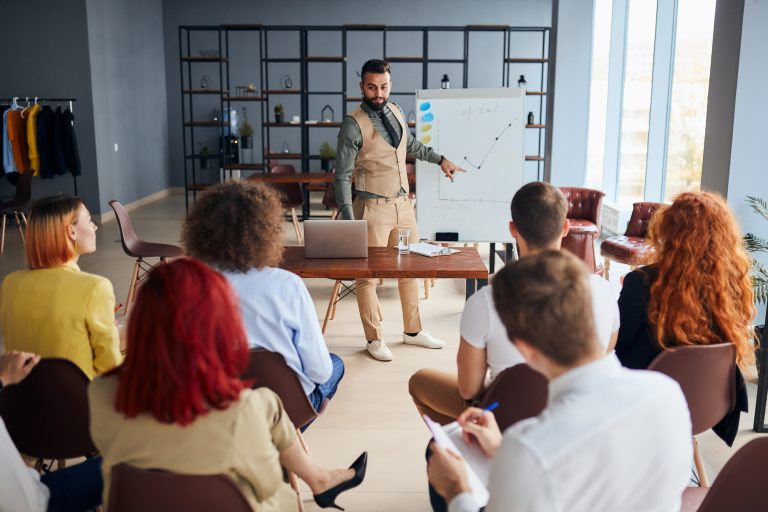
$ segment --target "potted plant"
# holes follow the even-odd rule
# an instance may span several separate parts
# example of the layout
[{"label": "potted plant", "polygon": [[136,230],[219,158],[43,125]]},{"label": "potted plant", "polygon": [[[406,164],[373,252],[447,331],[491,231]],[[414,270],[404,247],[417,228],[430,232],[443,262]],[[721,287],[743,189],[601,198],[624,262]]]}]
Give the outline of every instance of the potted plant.
[{"label": "potted plant", "polygon": [[238,135],[240,136],[241,146],[242,149],[249,149],[252,145],[252,138],[254,131],[252,126],[245,117],[238,127]]},{"label": "potted plant", "polygon": [[202,143],[198,143],[199,149],[200,169],[208,169],[208,159],[210,155],[210,150],[207,145]]},{"label": "potted plant", "polygon": [[279,103],[275,105],[274,110],[276,123],[283,123],[284,121],[284,110],[282,104]]},{"label": "potted plant", "polygon": [[330,159],[335,158],[336,153],[334,148],[327,142],[323,142],[319,148],[319,155],[321,159],[321,169],[324,171],[330,171]]},{"label": "potted plant", "polygon": [[[756,258],[752,258],[752,289],[755,295],[755,300],[759,304],[764,304],[768,303],[768,268],[757,260]],[[744,244],[749,252],[754,253],[762,252],[768,254],[768,239],[760,237],[752,233],[747,233],[744,237]],[[768,202],[758,197],[747,196],[747,202],[751,206],[753,211],[768,221]],[[757,369],[760,373],[762,360],[760,352],[767,348],[762,346],[765,339],[765,326],[768,321],[768,312],[766,312],[766,321],[762,325],[755,325],[755,333],[759,346],[757,357]]]}]

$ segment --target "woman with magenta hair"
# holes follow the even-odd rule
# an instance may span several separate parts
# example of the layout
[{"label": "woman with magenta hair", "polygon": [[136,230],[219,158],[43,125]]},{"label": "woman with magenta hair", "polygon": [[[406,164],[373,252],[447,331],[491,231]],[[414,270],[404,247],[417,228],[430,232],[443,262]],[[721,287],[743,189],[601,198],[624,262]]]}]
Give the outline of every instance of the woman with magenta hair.
[{"label": "woman with magenta hair", "polygon": [[[653,217],[649,229],[652,264],[630,272],[625,278],[619,300],[620,326],[615,353],[624,366],[636,369],[646,369],[653,359],[665,349],[676,346],[733,343],[736,349],[736,361],[740,370],[750,372],[754,359],[753,333],[750,324],[755,313],[749,259],[743,246],[741,232],[735,217],[722,197],[712,192],[681,193],[670,206],[661,208]],[[737,430],[739,409],[746,411],[747,395],[740,373],[736,409],[714,431],[730,444]]]},{"label": "woman with magenta hair", "polygon": [[157,469],[183,474],[223,474],[231,477],[255,511],[297,510],[296,492],[283,480],[282,465],[308,483],[320,507],[334,506],[337,494],[362,483],[368,456],[364,452],[349,469],[329,470],[316,465],[296,440],[296,431],[277,396],[267,388],[252,389],[239,378],[247,366],[248,345],[231,286],[222,275],[197,260],[182,258],[154,269],[141,287],[127,327],[127,354],[121,366],[94,381],[89,390],[92,437],[103,458],[104,502],[108,503],[111,467],[121,463],[144,469]]}]

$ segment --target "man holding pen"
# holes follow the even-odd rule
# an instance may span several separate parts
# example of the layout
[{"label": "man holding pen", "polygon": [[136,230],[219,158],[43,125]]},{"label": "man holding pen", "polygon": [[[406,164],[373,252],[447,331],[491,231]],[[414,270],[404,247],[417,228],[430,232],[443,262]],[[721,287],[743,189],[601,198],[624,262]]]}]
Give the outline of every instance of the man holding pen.
[{"label": "man holding pen", "polygon": [[[399,228],[409,228],[411,241],[419,240],[413,204],[408,196],[409,185],[406,169],[406,155],[438,165],[441,171],[452,181],[456,172],[462,169],[411,136],[400,107],[388,101],[392,86],[388,62],[372,58],[362,66],[360,87],[363,97],[362,105],[344,119],[338,136],[335,178],[335,194],[341,216],[344,220],[361,219],[367,221],[369,247],[395,247]],[[381,326],[381,311],[376,292],[377,279],[356,279],[356,293],[359,310],[367,342],[367,349],[373,358],[382,361],[391,361],[393,357],[383,338]],[[418,281],[414,278],[403,278],[398,280],[404,327],[403,342],[434,349],[444,348],[445,343],[422,329],[418,305]],[[352,179],[354,175],[357,198],[352,202]]]},{"label": "man holding pen", "polygon": [[[677,383],[660,373],[623,369],[613,354],[606,355],[595,334],[587,270],[574,256],[560,251],[546,251],[506,266],[493,279],[494,304],[510,338],[530,366],[550,380],[548,407],[537,417],[517,422],[502,435],[491,413],[470,407],[458,418],[465,442],[476,443],[485,455],[493,460],[488,487],[490,497],[485,511],[677,511],[689,476],[692,454],[690,417],[685,399]],[[428,470],[430,485],[445,499],[451,512],[477,511],[479,507],[469,489],[464,461],[460,456],[433,444]],[[432,502],[437,511],[443,504]]]}]

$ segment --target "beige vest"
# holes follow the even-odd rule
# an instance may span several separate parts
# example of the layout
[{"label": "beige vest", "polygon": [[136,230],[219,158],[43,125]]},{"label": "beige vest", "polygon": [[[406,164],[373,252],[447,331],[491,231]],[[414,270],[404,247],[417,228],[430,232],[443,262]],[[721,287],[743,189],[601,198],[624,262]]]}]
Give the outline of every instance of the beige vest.
[{"label": "beige vest", "polygon": [[407,126],[397,106],[391,103],[386,104],[400,124],[402,131],[401,139],[397,148],[392,147],[376,130],[367,113],[359,108],[350,114],[359,125],[362,136],[362,146],[356,159],[354,173],[355,189],[390,198],[394,197],[400,192],[401,188],[407,192],[409,188],[406,166],[406,151],[408,136]]}]

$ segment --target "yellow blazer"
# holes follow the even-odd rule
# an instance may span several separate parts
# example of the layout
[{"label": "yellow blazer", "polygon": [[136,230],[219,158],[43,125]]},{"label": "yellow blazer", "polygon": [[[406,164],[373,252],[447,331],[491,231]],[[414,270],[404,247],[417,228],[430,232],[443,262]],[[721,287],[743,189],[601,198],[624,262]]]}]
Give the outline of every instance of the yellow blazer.
[{"label": "yellow blazer", "polygon": [[57,357],[69,359],[78,365],[90,379],[117,366],[123,360],[119,348],[119,337],[114,318],[115,297],[111,282],[106,278],[81,271],[75,262],[68,262],[60,266],[44,269],[15,271],[5,278],[0,289],[0,321],[7,351],[18,350],[36,353],[44,357]]}]

